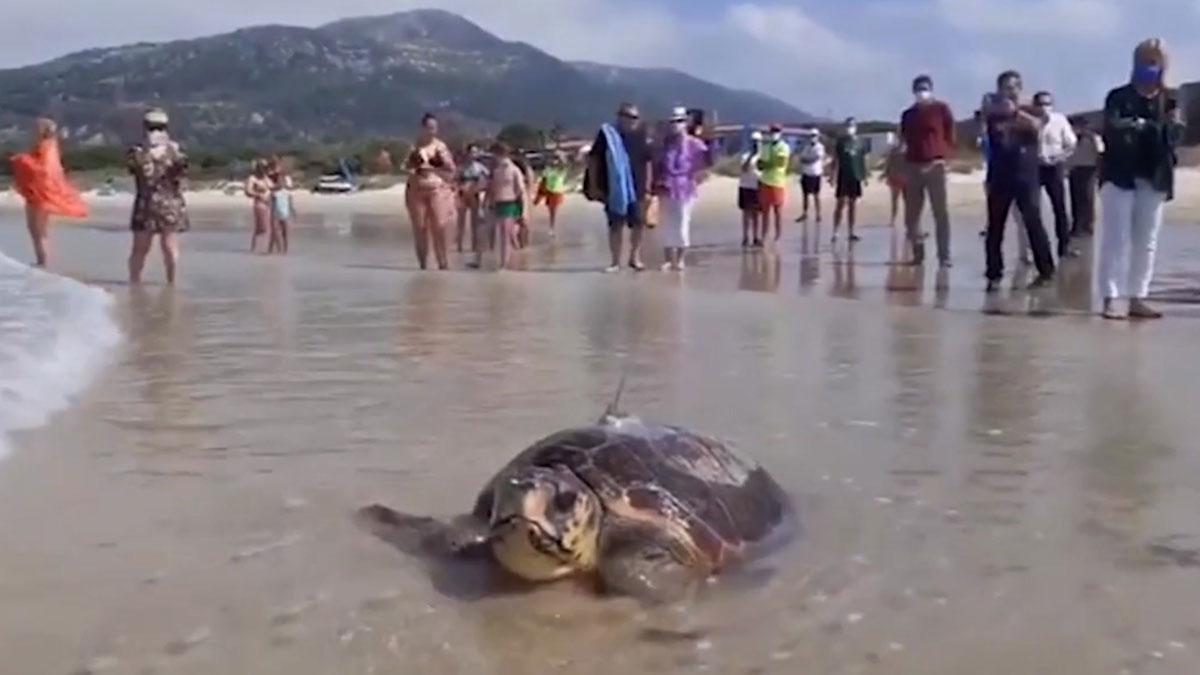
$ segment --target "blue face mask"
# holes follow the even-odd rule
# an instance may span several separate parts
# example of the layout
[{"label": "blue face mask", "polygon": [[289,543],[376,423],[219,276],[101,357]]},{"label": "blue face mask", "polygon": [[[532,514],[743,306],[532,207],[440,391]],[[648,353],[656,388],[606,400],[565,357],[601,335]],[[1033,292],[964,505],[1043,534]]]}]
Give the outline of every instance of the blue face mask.
[{"label": "blue face mask", "polygon": [[1158,84],[1161,78],[1162,72],[1161,66],[1154,64],[1148,64],[1146,65],[1139,65],[1134,68],[1133,78],[1136,83],[1145,85]]}]

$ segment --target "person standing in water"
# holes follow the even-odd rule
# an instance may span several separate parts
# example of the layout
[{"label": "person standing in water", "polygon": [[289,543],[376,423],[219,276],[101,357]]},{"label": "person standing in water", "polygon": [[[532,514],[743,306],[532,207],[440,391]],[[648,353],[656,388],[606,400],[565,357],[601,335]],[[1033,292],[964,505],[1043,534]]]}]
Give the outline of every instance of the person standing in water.
[{"label": "person standing in water", "polygon": [[51,119],[41,118],[35,122],[33,146],[29,152],[14,156],[11,161],[14,189],[25,201],[26,221],[34,252],[36,266],[43,268],[49,264],[49,218],[54,215],[76,218],[87,218],[88,210],[78,191],[68,180],[62,165],[57,125]]},{"label": "person standing in water", "polygon": [[1034,109],[1043,121],[1039,145],[1039,182],[1049,198],[1054,216],[1059,258],[1071,258],[1080,255],[1070,246],[1071,228],[1066,205],[1064,163],[1075,150],[1077,138],[1069,122],[1064,114],[1053,109],[1053,98],[1049,92],[1041,91],[1034,95]]},{"label": "person standing in water", "polygon": [[[1158,235],[1162,222],[1164,204],[1174,197],[1176,149],[1183,136],[1184,120],[1177,92],[1166,86],[1168,55],[1161,39],[1150,39],[1139,44],[1134,51],[1131,83],[1112,90],[1106,98],[1104,109],[1104,143],[1106,147],[1101,170],[1102,231],[1099,252],[1098,278],[1103,296],[1103,316],[1112,319],[1158,319],[1163,315],[1146,303],[1153,274]],[[1122,313],[1115,303],[1128,297],[1128,313]]]},{"label": "person standing in water", "polygon": [[414,243],[419,266],[422,270],[427,269],[427,260],[431,241],[439,270],[448,269],[446,230],[455,215],[454,177],[456,173],[454,158],[445,143],[438,138],[439,127],[437,118],[428,112],[422,119],[420,134],[406,164],[409,172],[405,196],[407,209],[413,229]]},{"label": "person standing in water", "polygon": [[1048,238],[1042,223],[1039,200],[1039,138],[1043,123],[1036,111],[1020,103],[1022,84],[1021,75],[1015,71],[1006,71],[997,78],[997,91],[984,97],[981,107],[988,129],[989,161],[987,182],[988,220],[986,241],[987,277],[987,293],[998,292],[1004,266],[1002,247],[1005,227],[1011,207],[1016,204],[1033,250],[1034,261],[1039,275],[1030,288],[1040,288],[1052,282],[1055,272],[1055,265]]},{"label": "person standing in water", "polygon": [[750,146],[740,157],[740,171],[737,206],[742,215],[743,248],[762,246],[765,235],[765,225],[759,198],[759,187],[761,172],[758,168],[759,155],[763,137],[759,131],[753,131],[750,137]]},{"label": "person standing in water", "polygon": [[275,162],[271,167],[269,175],[270,184],[271,216],[271,232],[268,253],[278,252],[287,255],[289,247],[289,234],[290,224],[295,212],[294,203],[292,193],[294,186],[291,178],[283,168],[282,162]]},{"label": "person standing in water", "polygon": [[848,241],[857,242],[861,238],[855,233],[857,202],[863,195],[863,186],[867,179],[866,160],[867,148],[857,134],[857,121],[853,118],[848,118],[845,123],[844,135],[836,142],[831,180],[836,188],[836,204],[834,216],[832,241],[836,242],[843,214],[845,212],[848,229]]},{"label": "person standing in water", "polygon": [[[499,249],[498,270],[507,269],[513,248],[517,245],[517,234],[518,221],[521,217],[528,202],[528,186],[525,172],[513,161],[511,148],[506,144],[498,142],[491,149],[495,162],[491,174],[487,191],[487,202],[494,225],[491,236]],[[483,247],[482,243],[477,247],[476,260],[469,266],[477,269],[482,266]]]},{"label": "person standing in water", "polygon": [[259,239],[265,236],[269,238],[271,219],[271,183],[268,176],[269,164],[266,159],[257,159],[253,162],[251,175],[246,179],[243,191],[246,196],[252,200],[253,232],[250,244],[250,254],[257,253]]},{"label": "person standing in water", "polygon": [[805,137],[799,155],[803,211],[796,221],[798,223],[807,222],[808,218],[810,198],[815,210],[815,222],[820,223],[822,219],[820,191],[825,172],[826,158],[826,151],[817,128],[813,127],[805,130]]},{"label": "person standing in water", "polygon": [[548,211],[550,237],[556,237],[556,228],[558,212],[565,199],[566,190],[567,171],[565,158],[561,153],[555,152],[542,170],[539,182],[536,204],[545,203]]},{"label": "person standing in water", "polygon": [[647,211],[649,206],[652,156],[649,141],[641,125],[640,112],[632,103],[623,103],[618,110],[616,124],[603,124],[590,149],[585,177],[585,195],[589,200],[602,202],[605,206],[609,234],[610,264],[605,271],[612,274],[620,270],[624,230],[629,229],[629,266],[636,271],[645,269],[641,257],[641,247]]},{"label": "person standing in water", "polygon": [[685,108],[677,107],[673,112],[666,135],[656,154],[653,166],[654,194],[660,200],[661,236],[664,252],[663,271],[683,271],[685,267],[684,255],[690,244],[690,223],[697,196],[697,190],[703,174],[710,166],[708,148],[705,142],[688,132],[688,116]]},{"label": "person standing in water", "polygon": [[132,248],[129,260],[130,284],[137,285],[141,283],[145,262],[156,236],[159,240],[168,285],[175,285],[180,251],[178,236],[189,229],[190,225],[184,194],[186,178],[189,166],[187,156],[169,134],[169,116],[162,109],[151,109],[143,118],[145,141],[131,148],[127,156],[127,168],[135,179],[136,191],[131,218]]},{"label": "person standing in water", "polygon": [[1075,150],[1067,161],[1072,224],[1072,237],[1090,237],[1093,233],[1095,218],[1095,207],[1099,161],[1104,152],[1103,139],[1091,126],[1086,117],[1080,117],[1076,122],[1075,132],[1078,140]]},{"label": "person standing in water", "polygon": [[482,161],[479,147],[473,143],[466,148],[466,161],[459,171],[458,178],[459,203],[456,232],[456,246],[459,253],[464,252],[464,239],[468,229],[471,236],[471,247],[473,251],[478,251],[479,244],[477,238],[484,219],[483,209],[489,176],[489,171]]},{"label": "person standing in water", "polygon": [[768,140],[760,155],[758,165],[761,171],[760,194],[764,234],[770,223],[774,223],[775,239],[777,243],[782,237],[782,214],[786,204],[787,188],[787,172],[790,161],[791,149],[783,137],[782,126],[774,123],[769,130]]},{"label": "person standing in water", "polygon": [[905,158],[909,168],[906,181],[905,208],[905,223],[908,238],[912,247],[914,264],[922,265],[925,255],[924,236],[920,224],[927,194],[929,199],[934,219],[939,262],[943,268],[951,266],[950,236],[951,230],[947,197],[947,162],[952,156],[956,142],[955,121],[950,107],[933,96],[933,80],[927,75],[920,75],[913,80],[912,90],[915,101],[902,115],[900,133],[906,149]]},{"label": "person standing in water", "polygon": [[890,195],[891,212],[889,227],[895,228],[899,214],[905,190],[907,175],[907,165],[903,143],[897,140],[888,150],[883,169],[883,175],[889,189]]}]

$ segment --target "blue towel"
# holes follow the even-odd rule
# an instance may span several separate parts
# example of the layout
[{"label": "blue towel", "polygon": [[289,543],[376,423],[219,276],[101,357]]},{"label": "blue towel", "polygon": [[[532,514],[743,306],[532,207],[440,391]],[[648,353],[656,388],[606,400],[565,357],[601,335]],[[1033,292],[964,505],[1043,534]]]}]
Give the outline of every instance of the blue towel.
[{"label": "blue towel", "polygon": [[611,124],[602,124],[601,129],[606,141],[606,156],[608,187],[606,201],[606,209],[609,214],[618,217],[626,217],[637,202],[637,196],[629,158],[620,134]]}]

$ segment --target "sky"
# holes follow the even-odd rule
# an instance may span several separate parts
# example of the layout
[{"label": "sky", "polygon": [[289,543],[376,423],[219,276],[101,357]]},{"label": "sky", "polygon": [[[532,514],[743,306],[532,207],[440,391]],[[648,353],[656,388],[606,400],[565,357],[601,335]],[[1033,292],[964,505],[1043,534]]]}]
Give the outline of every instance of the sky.
[{"label": "sky", "polygon": [[30,64],[89,47],[193,37],[264,23],[315,25],[343,17],[434,7],[459,13],[506,40],[525,41],[556,56],[634,66],[674,67],[727,86],[760,90],[820,116],[892,119],[910,102],[910,79],[920,72],[932,75],[939,96],[949,102],[959,117],[968,117],[999,72],[1012,67],[1024,73],[1027,88],[1054,91],[1059,108],[1071,111],[1099,108],[1108,89],[1127,80],[1133,45],[1149,36],[1165,38],[1172,57],[1174,83],[1200,79],[1200,0],[648,0],[188,0],[41,0],[11,4],[0,23],[0,68]]}]

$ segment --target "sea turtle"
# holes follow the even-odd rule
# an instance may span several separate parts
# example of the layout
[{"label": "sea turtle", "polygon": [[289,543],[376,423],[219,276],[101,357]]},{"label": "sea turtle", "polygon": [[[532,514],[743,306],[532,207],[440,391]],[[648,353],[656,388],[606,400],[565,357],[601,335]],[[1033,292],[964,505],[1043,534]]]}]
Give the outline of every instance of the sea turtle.
[{"label": "sea turtle", "polygon": [[483,488],[471,513],[447,525],[428,518],[402,514],[377,504],[359,511],[367,521],[383,527],[420,529],[446,553],[489,557],[513,575],[530,582],[546,582],[584,574],[595,578],[601,591],[661,602],[682,599],[699,582],[723,571],[733,562],[745,560],[753,551],[779,540],[791,530],[793,510],[785,493],[761,466],[718,441],[678,427],[654,425],[616,411],[616,401],[597,424],[554,433],[520,453]]}]

